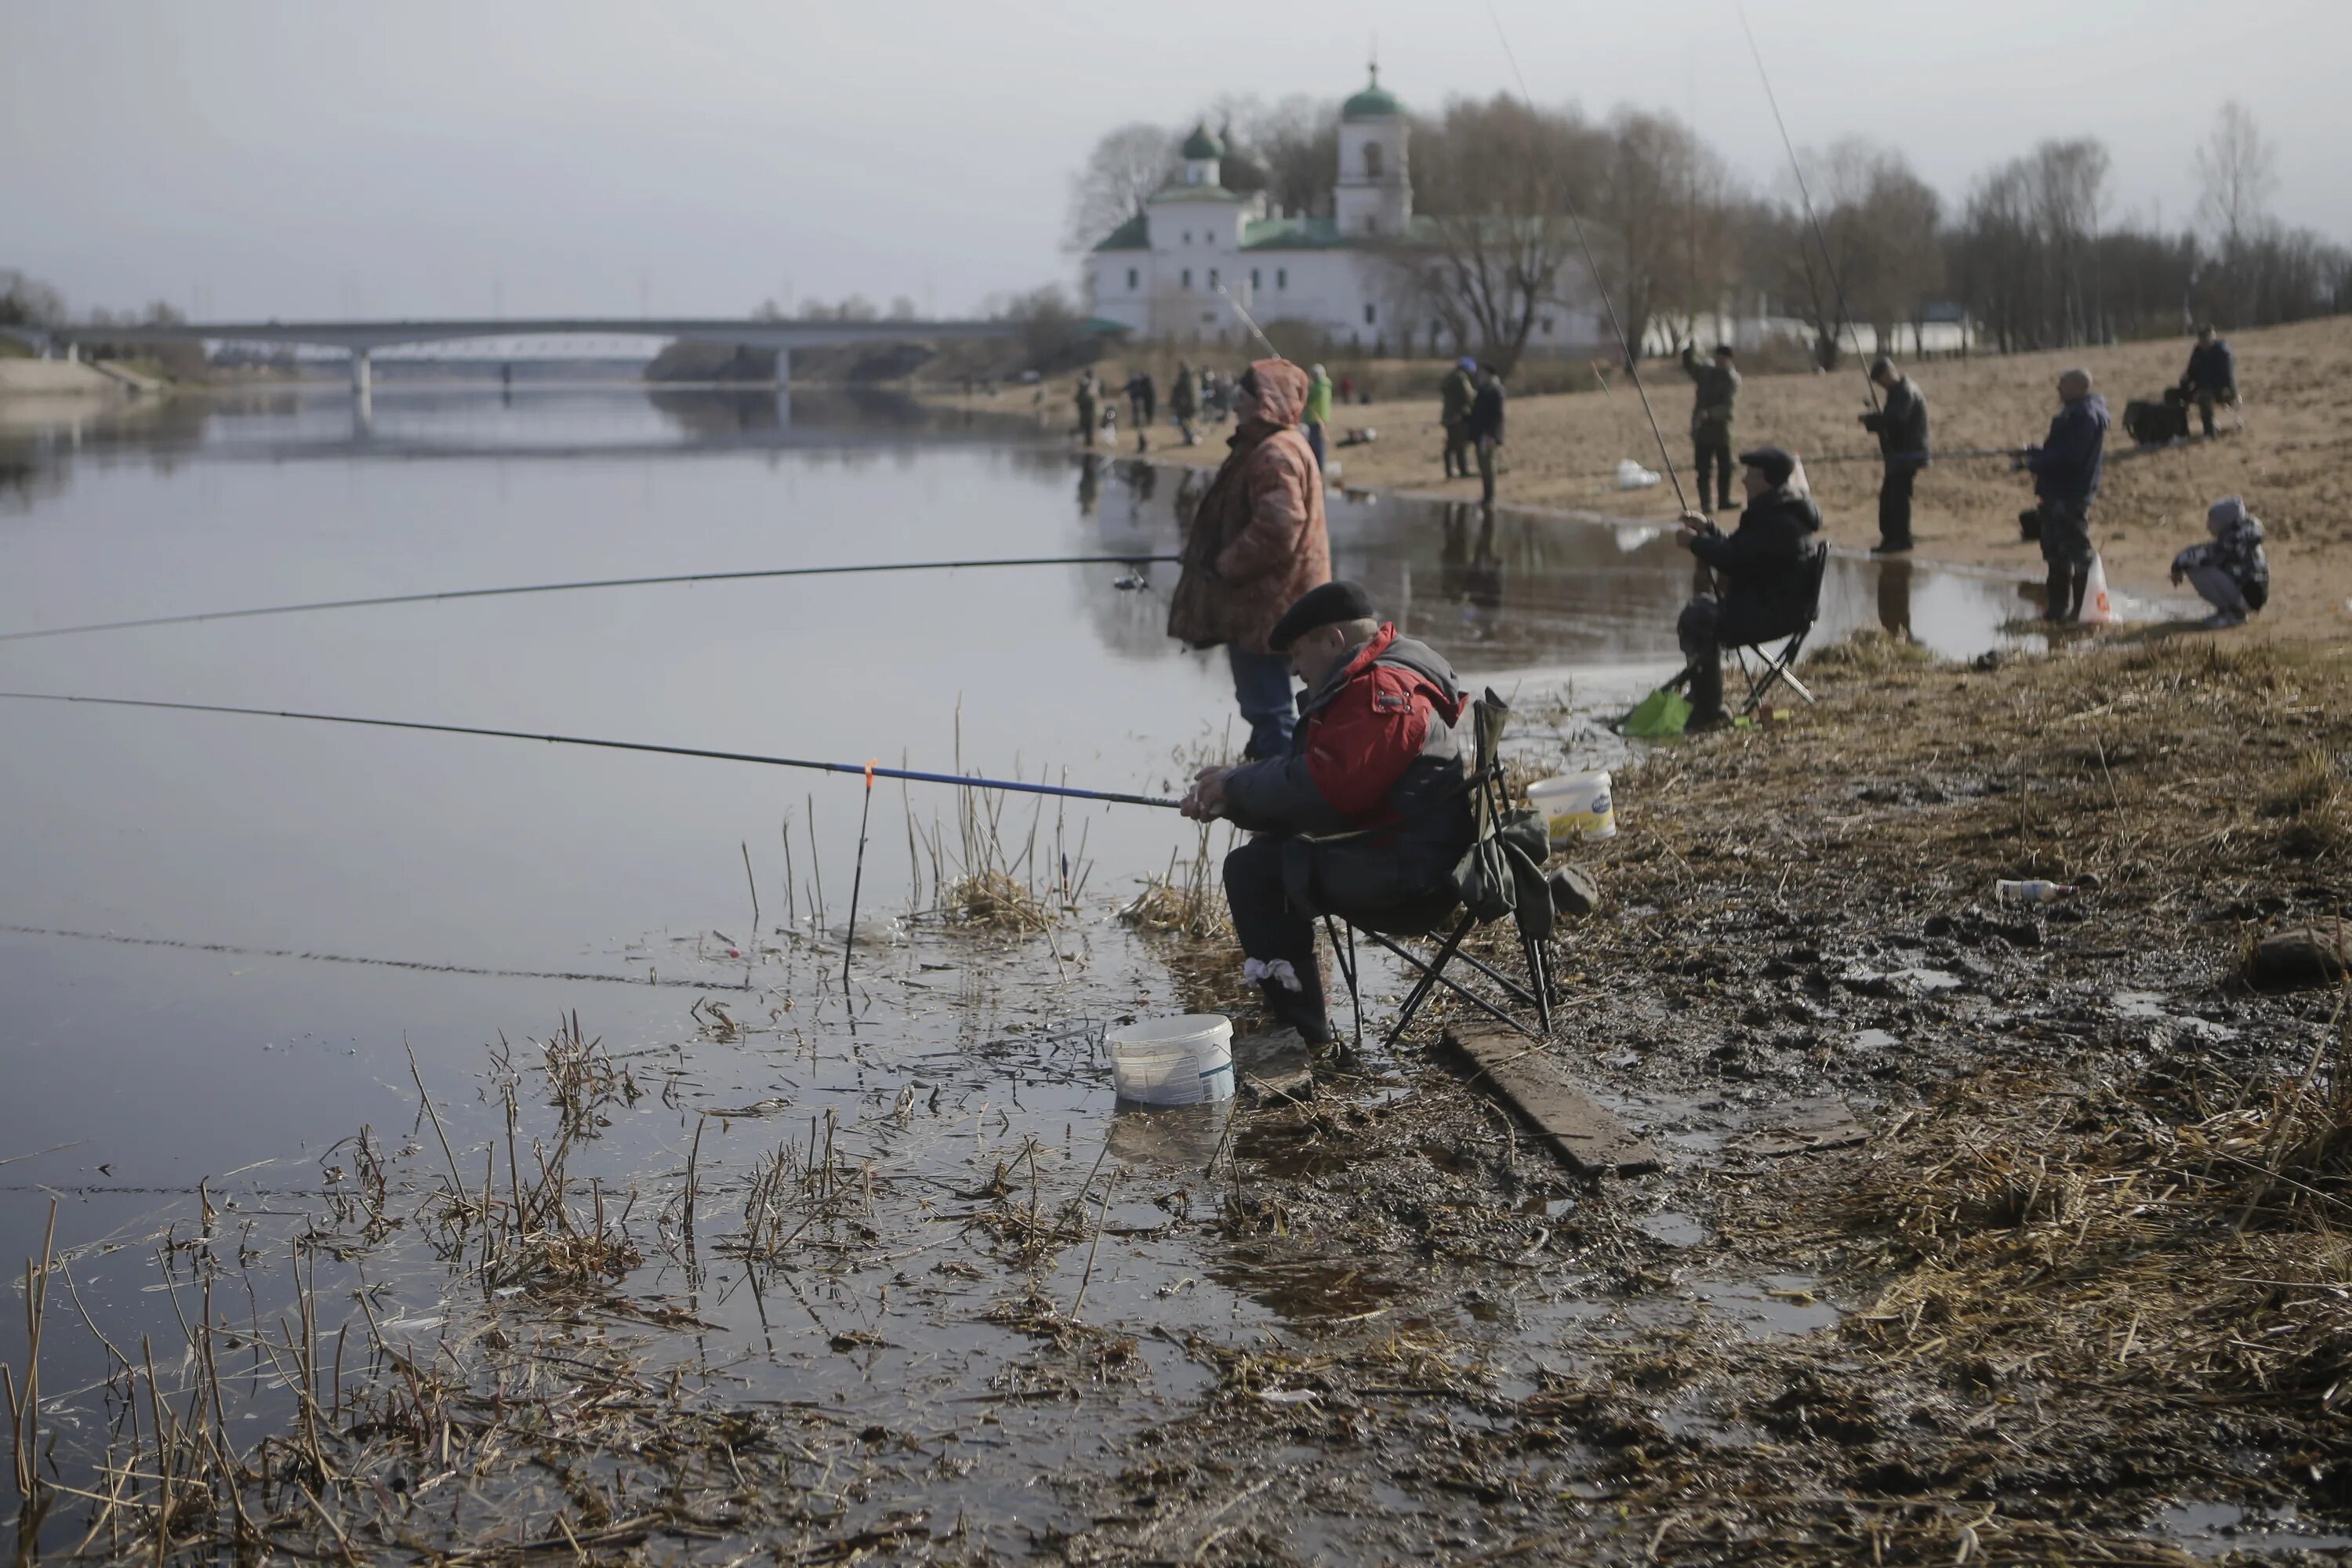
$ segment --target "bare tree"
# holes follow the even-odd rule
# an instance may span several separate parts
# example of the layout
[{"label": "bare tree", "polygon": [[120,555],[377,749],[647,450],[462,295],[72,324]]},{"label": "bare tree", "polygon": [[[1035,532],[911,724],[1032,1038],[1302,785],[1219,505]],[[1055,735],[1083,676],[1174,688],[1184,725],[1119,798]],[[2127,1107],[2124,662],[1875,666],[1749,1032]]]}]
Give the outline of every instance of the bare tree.
[{"label": "bare tree", "polygon": [[1140,121],[1113,129],[1099,140],[1082,168],[1072,178],[1065,239],[1066,251],[1075,254],[1087,250],[1143,210],[1144,202],[1167,181],[1176,167],[1179,138],[1164,128]]},{"label": "bare tree", "polygon": [[1654,318],[1670,305],[1682,319],[1681,337],[1694,336],[1697,311],[1719,306],[1736,261],[1728,202],[1729,179],[1720,162],[1686,126],[1672,116],[1623,109],[1610,122],[1608,153],[1591,211],[1607,231],[1602,265],[1628,340],[1641,344]]},{"label": "bare tree", "polygon": [[1593,173],[1608,155],[1607,139],[1573,110],[1533,110],[1516,99],[1500,94],[1486,102],[1461,99],[1448,104],[1441,120],[1415,126],[1416,205],[1422,215],[1412,243],[1394,245],[1387,253],[1403,290],[1461,346],[1507,372],[1515,366],[1540,314],[1572,303],[1581,292],[1563,269],[1581,260],[1568,213],[1571,195],[1594,185]]},{"label": "bare tree", "polygon": [[66,303],[58,289],[15,268],[0,269],[0,325],[43,326],[60,324],[66,320]]},{"label": "bare tree", "polygon": [[1881,348],[1889,342],[1895,323],[1918,321],[1931,293],[1944,282],[1944,260],[1938,235],[1941,219],[1941,198],[1914,172],[1901,153],[1860,136],[1842,138],[1808,167],[1808,183],[1820,205],[1821,236],[1832,273],[1827,304],[1851,316],[1851,321],[1816,321],[1822,341],[1859,349],[1860,336],[1847,330],[1854,324],[1869,324]]},{"label": "bare tree", "polygon": [[2212,132],[2195,157],[2201,187],[2197,219],[2221,245],[2225,256],[2240,247],[2248,235],[2261,228],[2277,185],[2275,145],[2263,135],[2251,112],[2232,100],[2219,110]]}]

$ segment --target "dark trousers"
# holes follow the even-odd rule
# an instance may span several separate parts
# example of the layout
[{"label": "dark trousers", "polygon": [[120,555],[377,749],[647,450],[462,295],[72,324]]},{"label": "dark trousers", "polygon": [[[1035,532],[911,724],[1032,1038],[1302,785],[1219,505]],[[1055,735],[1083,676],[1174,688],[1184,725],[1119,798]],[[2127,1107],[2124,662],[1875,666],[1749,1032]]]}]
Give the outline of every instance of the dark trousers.
[{"label": "dark trousers", "polygon": [[[1705,511],[1735,505],[1732,457],[1728,432],[1694,435],[1694,458],[1699,510]],[[1715,479],[1715,489],[1710,489],[1710,476]]]},{"label": "dark trousers", "polygon": [[1483,504],[1491,506],[1496,498],[1496,453],[1499,443],[1492,438],[1481,437],[1475,444],[1478,470],[1481,481]]},{"label": "dark trousers", "polygon": [[2221,395],[2211,389],[2200,387],[2192,395],[2200,417],[2203,435],[2212,437],[2217,432],[2215,411],[2217,402]]},{"label": "dark trousers", "polygon": [[1265,760],[1287,755],[1297,716],[1288,658],[1279,655],[1254,653],[1237,644],[1227,645],[1238,710],[1251,730],[1245,755],[1251,760]]},{"label": "dark trousers", "polygon": [[1327,466],[1325,427],[1321,423],[1308,423],[1304,427],[1307,441],[1320,472]]},{"label": "dark trousers", "polygon": [[2095,552],[2089,537],[2087,506],[2082,503],[2045,500],[2040,505],[2041,528],[2040,547],[2047,567],[2045,619],[2070,622],[2079,618]]},{"label": "dark trousers", "polygon": [[1718,630],[1721,604],[1714,596],[1703,595],[1688,602],[1678,619],[1677,631],[1680,646],[1692,676],[1688,688],[1694,724],[1713,720],[1723,715],[1723,691]]},{"label": "dark trousers", "polygon": [[1445,437],[1444,454],[1444,469],[1446,478],[1461,477],[1468,478],[1472,470],[1471,445],[1465,422],[1457,421],[1444,426]]},{"label": "dark trousers", "polygon": [[1293,904],[1286,889],[1283,869],[1285,839],[1260,835],[1238,847],[1224,858],[1223,879],[1236,936],[1244,956],[1265,962],[1287,961],[1302,987],[1295,994],[1269,981],[1264,993],[1276,1016],[1316,1040],[1324,1037],[1326,1004],[1315,948],[1315,927],[1313,918]]},{"label": "dark trousers", "polygon": [[1907,464],[1894,463],[1885,467],[1878,499],[1878,521],[1881,536],[1880,548],[1885,550],[1908,549],[1913,543],[1911,527],[1913,494],[1918,469]]}]

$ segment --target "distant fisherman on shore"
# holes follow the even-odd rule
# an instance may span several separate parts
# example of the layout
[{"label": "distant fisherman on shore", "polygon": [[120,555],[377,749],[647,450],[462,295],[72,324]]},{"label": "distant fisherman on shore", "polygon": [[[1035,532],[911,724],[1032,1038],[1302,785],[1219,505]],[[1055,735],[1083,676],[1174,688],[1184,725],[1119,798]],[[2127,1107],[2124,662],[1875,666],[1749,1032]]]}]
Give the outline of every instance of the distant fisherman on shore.
[{"label": "distant fisherman on shore", "polygon": [[2047,572],[2047,601],[2043,618],[2068,624],[2079,619],[2096,553],[2089,534],[2089,511],[2097,495],[2102,477],[2104,441],[2111,419],[2105,400],[2094,391],[2090,372],[2077,368],[2064,371],[2057,384],[2062,405],[2041,446],[2030,448],[2021,465],[2034,475],[2038,509],[2032,516]]},{"label": "distant fisherman on shore", "polygon": [[1869,368],[1869,379],[1885,392],[1884,407],[1860,416],[1864,427],[1878,437],[1885,465],[1877,512],[1881,537],[1872,553],[1884,555],[1906,552],[1913,548],[1911,523],[1913,492],[1917,475],[1929,461],[1930,435],[1927,399],[1908,376],[1898,372],[1890,357],[1879,355]]}]

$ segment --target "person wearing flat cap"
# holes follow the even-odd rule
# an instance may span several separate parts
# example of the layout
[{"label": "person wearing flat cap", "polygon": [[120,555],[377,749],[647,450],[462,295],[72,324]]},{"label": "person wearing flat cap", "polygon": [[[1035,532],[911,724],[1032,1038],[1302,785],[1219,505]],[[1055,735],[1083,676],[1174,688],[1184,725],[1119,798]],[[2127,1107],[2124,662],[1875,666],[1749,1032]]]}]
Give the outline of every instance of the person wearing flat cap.
[{"label": "person wearing flat cap", "polygon": [[1285,755],[1201,772],[1181,807],[1194,820],[1226,819],[1253,836],[1226,857],[1223,875],[1247,978],[1257,983],[1277,1026],[1294,1027],[1312,1046],[1332,1041],[1315,939],[1315,921],[1324,914],[1376,924],[1381,912],[1409,909],[1452,887],[1452,873],[1475,836],[1466,783],[1474,748],[1465,692],[1446,659],[1379,618],[1363,587],[1338,580],[1312,589],[1291,605],[1268,635],[1307,692]]},{"label": "person wearing flat cap", "polygon": [[1746,503],[1734,531],[1727,536],[1703,512],[1685,511],[1680,542],[1714,573],[1718,593],[1698,595],[1685,606],[1678,621],[1678,638],[1691,675],[1689,696],[1693,710],[1687,728],[1697,731],[1727,722],[1719,653],[1792,635],[1808,626],[1815,609],[1811,594],[1812,563],[1823,519],[1813,500],[1791,484],[1798,464],[1791,453],[1769,446],[1739,454]]}]

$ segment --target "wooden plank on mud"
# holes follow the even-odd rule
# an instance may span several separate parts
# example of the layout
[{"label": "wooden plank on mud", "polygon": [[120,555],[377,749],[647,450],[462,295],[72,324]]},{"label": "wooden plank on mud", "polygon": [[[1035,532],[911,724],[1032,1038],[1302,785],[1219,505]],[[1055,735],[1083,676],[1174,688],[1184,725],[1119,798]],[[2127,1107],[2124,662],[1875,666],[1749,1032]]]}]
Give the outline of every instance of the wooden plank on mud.
[{"label": "wooden plank on mud", "polygon": [[1490,1089],[1516,1109],[1549,1143],[1565,1163],[1580,1174],[1622,1176],[1657,1172],[1664,1163],[1651,1145],[1570,1078],[1554,1051],[1534,1047],[1526,1037],[1506,1030],[1465,1026],[1447,1028],[1444,1044],[1470,1065],[1472,1081]]}]

